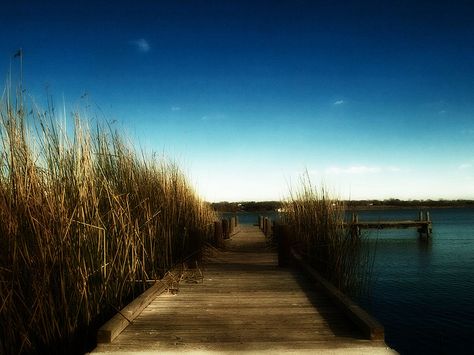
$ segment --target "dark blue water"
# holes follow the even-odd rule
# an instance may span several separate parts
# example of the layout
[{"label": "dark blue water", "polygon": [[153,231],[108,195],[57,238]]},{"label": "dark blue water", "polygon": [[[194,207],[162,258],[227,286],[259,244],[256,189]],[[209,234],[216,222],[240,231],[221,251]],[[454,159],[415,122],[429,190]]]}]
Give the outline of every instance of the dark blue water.
[{"label": "dark blue water", "polygon": [[270,211],[268,212],[260,212],[256,213],[250,212],[226,213],[223,213],[222,216],[224,218],[229,218],[235,216],[237,216],[238,220],[240,224],[247,224],[251,225],[258,224],[258,216],[269,217],[272,221],[278,219],[278,213],[276,212]]},{"label": "dark blue water", "polygon": [[[373,231],[367,232],[368,245],[375,253],[373,261],[372,281],[368,295],[356,300],[384,325],[387,344],[402,354],[474,354],[474,209],[455,208],[457,209],[430,209],[431,218],[433,222],[433,235],[429,242],[419,240],[416,229]],[[406,220],[418,218],[418,210],[402,210],[359,212],[359,220]],[[245,224],[256,224],[258,214],[246,213],[239,213],[239,222]]]},{"label": "dark blue water", "polygon": [[[435,209],[430,211],[433,222],[433,234],[430,242],[419,241],[416,229],[398,230],[372,231],[367,234],[369,242],[376,249],[373,270],[373,280],[369,296],[358,301],[385,326],[387,344],[403,354],[474,354],[474,209]],[[389,210],[359,213],[359,220],[417,219],[418,214],[417,210]]]}]

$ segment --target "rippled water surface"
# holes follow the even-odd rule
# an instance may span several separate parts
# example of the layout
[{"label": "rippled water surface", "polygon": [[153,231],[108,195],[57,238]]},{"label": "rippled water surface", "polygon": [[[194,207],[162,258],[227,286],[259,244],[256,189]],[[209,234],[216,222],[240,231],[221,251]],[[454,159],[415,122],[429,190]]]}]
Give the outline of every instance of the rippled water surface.
[{"label": "rippled water surface", "polygon": [[[374,277],[369,297],[359,300],[366,309],[382,322],[386,330],[386,343],[403,354],[438,353],[457,354],[461,353],[470,354],[474,353],[474,209],[436,209],[430,211],[433,222],[433,235],[431,241],[425,242],[418,239],[416,230],[371,231],[368,235],[369,243],[377,243],[373,271]],[[391,210],[359,213],[359,220],[416,219],[417,210]]]}]

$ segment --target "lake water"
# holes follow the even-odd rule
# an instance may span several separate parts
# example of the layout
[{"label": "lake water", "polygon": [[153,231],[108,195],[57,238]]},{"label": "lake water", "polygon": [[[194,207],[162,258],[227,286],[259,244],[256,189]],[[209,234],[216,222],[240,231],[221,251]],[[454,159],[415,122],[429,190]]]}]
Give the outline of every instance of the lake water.
[{"label": "lake water", "polygon": [[[373,282],[369,296],[359,299],[360,304],[377,318],[385,327],[387,344],[403,354],[474,354],[474,209],[430,209],[431,218],[433,222],[433,234],[430,242],[419,240],[416,229],[373,231],[368,232],[369,243],[376,243],[373,273]],[[359,213],[359,220],[417,219],[418,210],[388,210]]]},{"label": "lake water", "polygon": [[[416,229],[371,231],[366,234],[370,247],[375,250],[372,282],[368,296],[361,297],[357,301],[384,325],[387,344],[402,354],[474,354],[474,209],[462,208],[429,210],[433,223],[433,235],[429,242],[419,240]],[[418,210],[393,210],[359,212],[359,220],[405,220],[418,218]],[[247,213],[239,213],[239,223],[254,224],[257,220],[257,214]],[[269,214],[270,218],[276,214]]]}]

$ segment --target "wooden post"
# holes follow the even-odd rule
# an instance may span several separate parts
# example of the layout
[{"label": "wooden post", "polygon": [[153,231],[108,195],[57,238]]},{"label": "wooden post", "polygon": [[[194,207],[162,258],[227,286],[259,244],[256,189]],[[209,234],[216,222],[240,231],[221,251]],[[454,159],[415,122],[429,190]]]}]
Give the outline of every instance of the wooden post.
[{"label": "wooden post", "polygon": [[425,221],[427,222],[418,228],[418,230],[420,239],[425,240],[427,240],[431,238],[432,230],[432,226],[430,222],[431,221]]},{"label": "wooden post", "polygon": [[432,225],[430,216],[430,212],[428,211],[426,211],[426,219],[428,223],[427,222],[426,231],[427,238],[431,238],[432,230]]},{"label": "wooden post", "polygon": [[264,223],[264,221],[263,216],[259,216],[259,226],[262,231],[263,231]]},{"label": "wooden post", "polygon": [[223,237],[224,239],[228,239],[230,238],[229,221],[226,219],[222,219],[222,225]]},{"label": "wooden post", "polygon": [[221,247],[223,246],[223,242],[222,223],[217,221],[215,222],[214,223],[214,240],[216,247]]},{"label": "wooden post", "polygon": [[283,267],[288,266],[290,262],[291,249],[290,234],[290,230],[288,225],[284,224],[276,224],[275,227],[275,232],[278,245],[278,266]]},{"label": "wooden post", "polygon": [[359,220],[358,218],[358,214],[357,214],[353,212],[352,215],[352,223],[350,227],[350,230],[351,238],[356,238],[360,237],[361,233],[360,227],[358,224]]},{"label": "wooden post", "polygon": [[195,269],[198,264],[202,262],[202,250],[201,235],[200,231],[196,229],[189,230],[188,239],[189,237],[188,246],[188,258],[186,264],[191,269]]},{"label": "wooden post", "polygon": [[229,219],[229,230],[230,234],[232,234],[234,230],[235,224],[235,219],[236,218],[232,217],[230,218]]},{"label": "wooden post", "polygon": [[236,214],[235,219],[235,226],[237,227],[239,223],[238,217]]},{"label": "wooden post", "polygon": [[419,237],[420,239],[425,240],[427,239],[426,227],[424,226],[420,226],[418,229]]}]

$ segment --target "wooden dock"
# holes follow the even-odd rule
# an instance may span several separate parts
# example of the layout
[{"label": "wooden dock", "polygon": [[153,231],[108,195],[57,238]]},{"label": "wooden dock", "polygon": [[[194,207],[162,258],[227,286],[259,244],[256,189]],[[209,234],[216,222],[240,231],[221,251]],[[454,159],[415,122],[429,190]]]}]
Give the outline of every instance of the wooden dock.
[{"label": "wooden dock", "polygon": [[202,273],[194,271],[182,280],[176,293],[164,293],[156,297],[124,331],[110,343],[99,344],[92,354],[111,353],[176,353],[181,352],[202,353],[206,352],[223,353],[248,352],[255,353],[316,353],[373,354],[395,353],[382,340],[372,341],[365,339],[362,334],[331,301],[298,271],[291,268],[278,268],[276,251],[268,248],[264,235],[257,226],[239,226],[233,236],[226,241],[226,251],[214,251],[201,269]]},{"label": "wooden dock", "polygon": [[420,211],[419,220],[386,221],[359,221],[357,214],[353,213],[351,222],[345,223],[345,226],[350,229],[352,234],[356,236],[360,236],[362,229],[398,229],[417,228],[420,238],[430,238],[432,234],[432,221],[431,223],[429,212],[426,212],[426,215],[421,212]]}]

